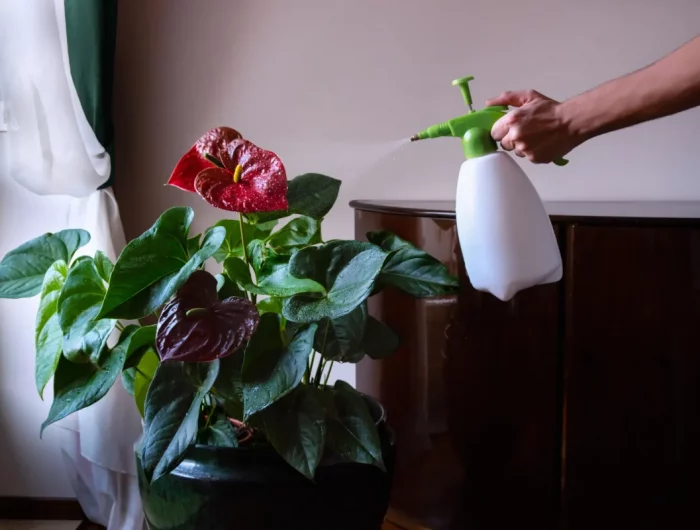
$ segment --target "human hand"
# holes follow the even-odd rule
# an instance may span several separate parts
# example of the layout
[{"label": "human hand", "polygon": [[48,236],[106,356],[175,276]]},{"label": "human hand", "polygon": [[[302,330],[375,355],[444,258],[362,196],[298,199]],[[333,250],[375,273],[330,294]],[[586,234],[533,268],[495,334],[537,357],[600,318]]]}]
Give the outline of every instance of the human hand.
[{"label": "human hand", "polygon": [[584,141],[570,127],[563,104],[532,90],[527,91],[505,92],[500,96],[487,101],[487,106],[500,105],[517,107],[495,123],[491,132],[493,138],[500,142],[504,150],[514,151],[517,156],[526,158],[535,163],[548,163],[560,158]]}]

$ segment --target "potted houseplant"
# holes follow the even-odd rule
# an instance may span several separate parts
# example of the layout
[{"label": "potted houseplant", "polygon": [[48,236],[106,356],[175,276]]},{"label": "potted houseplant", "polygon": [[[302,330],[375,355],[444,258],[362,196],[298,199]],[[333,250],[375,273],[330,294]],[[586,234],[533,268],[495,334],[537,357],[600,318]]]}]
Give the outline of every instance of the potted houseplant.
[{"label": "potted houseplant", "polygon": [[210,205],[238,213],[237,219],[224,219],[200,234],[189,234],[192,209],[178,206],[165,211],[150,229],[127,244],[114,265],[102,254],[74,257],[91,236],[81,229],[41,235],[8,253],[0,263],[0,297],[15,298],[41,295],[36,324],[36,381],[39,394],[53,377],[54,399],[43,428],[101,399],[120,377],[144,418],[144,434],[135,451],[147,524],[153,529],[379,529],[388,504],[394,443],[380,404],[341,381],[328,385],[334,363],[356,363],[366,356],[377,359],[390,355],[398,346],[397,335],[367,313],[367,298],[385,288],[397,288],[418,297],[454,292],[457,282],[440,262],[391,233],[368,233],[368,241],[323,240],[320,224],[336,200],[341,182],[319,174],[304,174],[288,181],[282,161],[273,153],[253,145],[233,129],[222,127],[207,132],[180,160],[167,183],[199,195]]}]

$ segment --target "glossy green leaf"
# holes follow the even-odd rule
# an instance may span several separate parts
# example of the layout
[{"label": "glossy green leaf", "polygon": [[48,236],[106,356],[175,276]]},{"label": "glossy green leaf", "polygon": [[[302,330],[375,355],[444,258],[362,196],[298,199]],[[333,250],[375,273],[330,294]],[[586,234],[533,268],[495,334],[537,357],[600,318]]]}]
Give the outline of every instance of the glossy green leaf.
[{"label": "glossy green leaf", "polygon": [[365,304],[361,304],[351,312],[336,319],[323,319],[319,324],[314,341],[314,349],[319,352],[327,359],[342,362],[357,362],[365,355],[361,347],[367,316]]},{"label": "glossy green leaf", "polygon": [[100,276],[93,259],[85,259],[70,268],[58,301],[58,309],[59,321],[63,334],[63,355],[73,362],[86,362],[92,358],[93,362],[101,353],[117,321],[113,319],[98,319],[98,314],[105,295],[104,281]]},{"label": "glossy green leaf", "polygon": [[[241,237],[241,228],[239,220],[234,220],[226,219],[218,222],[211,228],[218,227],[223,227],[226,231],[226,235],[223,243],[221,247],[214,255],[215,260],[220,263],[229,257],[243,257],[244,255]],[[260,225],[249,224],[243,221],[243,234],[246,245],[255,240],[264,240],[270,235],[277,221]]]},{"label": "glossy green leaf", "polygon": [[45,275],[41,291],[39,306],[36,316],[35,335],[35,348],[36,352],[35,375],[36,387],[40,396],[43,400],[43,390],[55,372],[62,352],[63,340],[63,333],[60,326],[58,315],[58,300],[68,272],[66,261],[57,261],[51,265]]},{"label": "glossy green leaf", "polygon": [[159,358],[154,349],[147,349],[136,367],[129,370],[134,370],[133,381],[134,397],[137,408],[142,418],[145,417],[145,405],[148,389],[157,369],[160,364]]},{"label": "glossy green leaf", "polygon": [[120,336],[119,341],[114,349],[124,349],[126,353],[125,362],[125,368],[131,368],[138,365],[143,355],[148,348],[155,348],[156,329],[156,325],[143,326],[133,325],[125,327]]},{"label": "glossy green leaf", "polygon": [[94,262],[97,269],[99,275],[105,282],[109,282],[110,277],[113,270],[113,264],[111,261],[102,251],[98,250],[95,254],[94,258]]},{"label": "glossy green leaf", "polygon": [[266,313],[273,313],[280,314],[282,310],[282,300],[279,298],[271,297],[259,301],[257,304],[258,312],[262,315]]},{"label": "glossy green leaf", "polygon": [[333,455],[340,457],[344,460],[357,463],[375,465],[384,471],[381,442],[375,423],[364,399],[353,387],[343,381],[337,381],[333,390],[333,405],[328,412],[327,433],[326,444]]},{"label": "glossy green leaf", "polygon": [[404,240],[392,233],[387,231],[373,231],[366,234],[368,241],[380,247],[387,252],[390,252],[398,250],[402,248],[413,247],[413,245],[407,241]]},{"label": "glossy green leaf", "polygon": [[267,294],[253,282],[251,275],[250,267],[241,259],[236,257],[229,257],[224,262],[224,271],[227,277],[237,284],[242,289],[251,293],[263,295]]},{"label": "glossy green leaf", "polygon": [[408,242],[389,232],[370,232],[367,236],[369,240],[379,245],[385,250],[390,252],[379,277],[379,283],[383,285],[391,285],[403,291],[412,296],[419,298],[456,293],[458,286],[458,279],[449,273],[445,265],[427,253],[415,247]]},{"label": "glossy green leaf", "polygon": [[387,255],[379,248],[373,245],[353,256],[347,249],[339,247],[333,251],[327,275],[327,280],[334,280],[325,297],[311,297],[307,295],[297,295],[286,300],[283,309],[283,314],[288,320],[296,322],[314,322],[325,318],[336,319],[349,313],[357,307],[371,294],[375,280],[381,269]]},{"label": "glossy green leaf", "polygon": [[325,288],[321,284],[309,279],[296,278],[289,273],[288,256],[276,256],[264,260],[260,268],[258,279],[258,286],[263,293],[271,296],[284,298],[300,293],[325,293]]},{"label": "glossy green leaf", "polygon": [[230,421],[223,412],[218,410],[214,412],[214,416],[207,426],[199,436],[200,443],[206,445],[220,447],[238,447],[238,441],[235,429]]},{"label": "glossy green leaf", "polygon": [[329,289],[332,287],[340,271],[354,258],[362,252],[379,248],[367,242],[334,240],[317,247],[308,247],[300,250],[291,257],[289,263],[289,270],[293,277],[311,279]]},{"label": "glossy green leaf", "polygon": [[400,344],[400,339],[392,329],[372,316],[368,316],[366,323],[363,337],[360,346],[361,351],[373,359],[382,359],[387,357],[396,351]]},{"label": "glossy green leaf", "polygon": [[263,240],[256,239],[248,243],[247,250],[248,248],[248,259],[256,274],[259,274],[260,269],[264,260],[277,255],[274,251],[266,246]]},{"label": "glossy green leaf", "polygon": [[261,223],[275,219],[279,219],[293,214],[304,215],[319,220],[326,216],[336,202],[341,184],[340,180],[320,174],[309,173],[298,176],[289,181],[287,194],[288,204],[288,210],[264,213],[248,214],[251,221]]},{"label": "glossy green leaf", "polygon": [[187,239],[187,245],[186,243],[187,253],[190,258],[191,257],[196,254],[200,247],[201,233]]},{"label": "glossy green leaf", "polygon": [[300,385],[294,391],[261,412],[254,417],[253,424],[264,431],[268,440],[283,459],[309,479],[313,479],[319,463],[323,455],[326,432],[325,417],[325,412],[318,395],[321,391],[312,386]]},{"label": "glossy green leaf", "polygon": [[116,262],[107,293],[100,311],[100,317],[108,316],[113,318],[136,319],[149,315],[162,305],[182,286],[192,273],[196,270],[222,246],[226,231],[220,227],[210,230],[205,237],[200,249],[190,258],[187,254],[187,235],[193,215],[191,208],[177,207],[166,211],[148,231],[128,244]]},{"label": "glossy green leaf", "polygon": [[88,243],[90,239],[89,233],[84,230],[76,230],[70,229],[58,232],[54,234],[48,233],[31,240],[8,252],[0,262],[0,298],[22,298],[34,296],[40,292],[45,275],[50,266],[57,261],[62,261],[69,263],[77,250]]},{"label": "glossy green leaf", "polygon": [[150,385],[146,399],[145,422],[142,446],[141,461],[147,478],[152,482],[173,470],[183,459],[187,450],[195,443],[198,429],[199,410],[205,396],[210,390],[218,374],[219,361],[190,365],[179,362],[166,362],[159,366]]},{"label": "glossy green leaf", "polygon": [[230,418],[243,419],[243,389],[242,376],[243,354],[237,353],[220,359],[220,367],[218,376],[214,384],[214,388],[215,394],[223,400],[223,405]]},{"label": "glossy green leaf", "polygon": [[296,388],[300,383],[305,372],[312,347],[316,325],[312,324],[298,331],[289,344],[285,346],[281,332],[279,317],[271,312],[262,316],[258,329],[251,339],[245,352],[242,373],[244,404],[244,418],[249,417],[271,405]]},{"label": "glossy green leaf", "polygon": [[304,246],[310,244],[317,235],[320,225],[316,220],[309,217],[302,216],[294,219],[289,222],[278,231],[270,235],[267,242],[272,249],[278,252],[291,248]]},{"label": "glossy green leaf", "polygon": [[79,364],[68,361],[65,357],[60,357],[57,369],[54,378],[54,398],[48,416],[41,428],[42,433],[46,427],[75,412],[90,406],[104,397],[110,389],[121,372],[124,364],[125,354],[124,350],[110,350],[105,348],[96,363],[85,363]]},{"label": "glossy green leaf", "polygon": [[218,274],[215,276],[217,283],[217,292],[220,300],[224,300],[230,297],[240,297],[245,298],[246,296],[245,292],[233,281],[226,275],[222,274]]}]

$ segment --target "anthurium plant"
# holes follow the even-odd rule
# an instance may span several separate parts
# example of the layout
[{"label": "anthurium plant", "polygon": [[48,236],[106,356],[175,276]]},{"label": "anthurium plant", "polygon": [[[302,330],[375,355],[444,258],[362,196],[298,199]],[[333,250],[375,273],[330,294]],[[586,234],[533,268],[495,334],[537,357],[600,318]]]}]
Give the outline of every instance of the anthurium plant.
[{"label": "anthurium plant", "polygon": [[102,399],[118,379],[132,395],[144,420],[144,433],[139,456],[147,478],[153,481],[175,469],[195,443],[234,448],[242,444],[269,444],[297,471],[312,479],[322,457],[383,467],[381,447],[374,420],[363,396],[344,381],[328,384],[334,363],[357,363],[365,357],[381,359],[395,351],[400,341],[392,330],[367,313],[367,298],[386,288],[395,288],[418,298],[454,292],[458,282],[438,260],[389,232],[368,233],[368,241],[323,240],[321,225],[339,195],[340,180],[318,174],[304,174],[288,180],[280,157],[243,139],[237,131],[222,126],[205,133],[176,165],[168,184],[199,195],[212,206],[239,214],[222,220],[200,234],[189,233],[194,211],[186,206],[167,209],[149,230],[128,243],[114,264],[101,252],[76,257],[91,238],[84,230],[72,229],[42,235],[9,252],[0,263],[0,297],[9,298],[39,297],[36,325],[36,384],[39,395],[53,378],[53,402],[43,428]]}]

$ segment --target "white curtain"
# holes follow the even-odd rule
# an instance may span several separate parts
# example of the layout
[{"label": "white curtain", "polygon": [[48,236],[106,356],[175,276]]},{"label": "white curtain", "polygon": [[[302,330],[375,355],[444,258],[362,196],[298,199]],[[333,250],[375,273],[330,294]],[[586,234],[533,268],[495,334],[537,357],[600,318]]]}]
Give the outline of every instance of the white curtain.
[{"label": "white curtain", "polygon": [[[8,159],[0,177],[14,181],[2,186],[3,193],[34,194],[36,208],[0,225],[0,239],[4,252],[26,240],[47,231],[53,232],[66,228],[84,228],[92,234],[92,242],[82,251],[89,255],[99,248],[114,260],[125,244],[118,207],[111,189],[96,190],[108,179],[111,169],[110,157],[97,139],[84,114],[70,75],[66,40],[63,0],[1,0],[0,5],[0,78],[8,112],[9,126],[5,152]],[[74,492],[86,514],[92,521],[106,526],[111,530],[141,530],[144,526],[135,468],[133,445],[141,433],[140,418],[132,399],[118,381],[106,397],[95,405],[68,418],[50,429],[61,429],[61,448]],[[21,307],[27,313],[21,321],[28,329],[15,334],[24,341],[16,347],[26,350],[25,355],[33,355],[33,333],[35,304]],[[3,311],[16,311],[11,303],[0,306],[0,327],[4,319]],[[13,192],[15,183],[25,189]],[[26,233],[30,227],[36,233]]]}]

